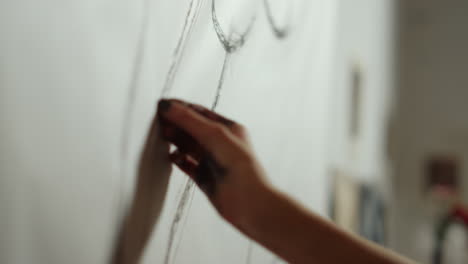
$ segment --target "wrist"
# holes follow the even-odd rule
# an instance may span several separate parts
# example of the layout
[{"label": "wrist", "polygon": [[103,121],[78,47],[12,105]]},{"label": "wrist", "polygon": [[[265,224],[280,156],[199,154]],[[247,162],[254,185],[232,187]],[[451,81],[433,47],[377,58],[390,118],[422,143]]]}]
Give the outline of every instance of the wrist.
[{"label": "wrist", "polygon": [[274,187],[267,183],[262,183],[256,188],[256,192],[252,196],[252,198],[246,207],[246,210],[242,218],[238,219],[236,226],[249,237],[255,240],[259,239],[263,231],[263,227],[265,223],[272,220],[271,217],[275,209],[275,204],[277,204],[280,196],[278,191]]}]

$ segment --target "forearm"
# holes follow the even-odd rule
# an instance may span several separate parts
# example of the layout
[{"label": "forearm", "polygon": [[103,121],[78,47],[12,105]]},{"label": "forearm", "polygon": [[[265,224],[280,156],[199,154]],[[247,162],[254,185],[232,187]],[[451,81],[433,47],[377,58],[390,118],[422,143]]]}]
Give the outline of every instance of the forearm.
[{"label": "forearm", "polygon": [[250,221],[245,224],[244,232],[255,240],[287,261],[294,264],[299,263],[349,263],[352,259],[352,263],[402,264],[411,262],[389,251],[341,230],[331,223],[308,211],[284,195],[271,189],[265,191],[259,203],[250,214]]},{"label": "forearm", "polygon": [[150,236],[156,221],[156,218],[152,210],[152,202],[148,196],[140,195],[136,195],[135,200],[122,226],[120,235],[117,243],[118,243],[112,263],[115,264],[134,264],[138,263],[147,242]]},{"label": "forearm", "polygon": [[143,253],[145,247],[151,235],[153,229],[156,224],[162,209],[166,193],[172,166],[168,158],[169,145],[163,141],[159,134],[157,119],[154,119],[144,147],[139,163],[138,176],[132,201],[119,231],[118,239],[116,242],[112,263],[115,264],[133,264],[138,263]]}]

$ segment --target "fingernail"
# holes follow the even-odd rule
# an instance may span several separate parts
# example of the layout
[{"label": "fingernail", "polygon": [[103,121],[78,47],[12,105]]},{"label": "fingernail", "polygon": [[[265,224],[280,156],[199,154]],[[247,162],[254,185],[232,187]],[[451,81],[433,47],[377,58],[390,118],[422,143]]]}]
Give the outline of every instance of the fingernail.
[{"label": "fingernail", "polygon": [[163,99],[159,101],[158,106],[158,112],[160,113],[164,113],[168,111],[169,111],[169,110],[171,106],[171,102],[169,100]]}]

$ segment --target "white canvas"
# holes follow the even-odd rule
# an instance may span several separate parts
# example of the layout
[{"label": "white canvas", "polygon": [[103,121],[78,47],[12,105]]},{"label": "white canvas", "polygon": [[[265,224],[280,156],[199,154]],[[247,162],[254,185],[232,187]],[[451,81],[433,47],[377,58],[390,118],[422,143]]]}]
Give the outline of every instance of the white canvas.
[{"label": "white canvas", "polygon": [[[158,99],[162,96],[181,98],[211,107],[216,97],[226,53],[214,27],[211,0],[79,0],[0,1],[0,263],[107,263],[119,223],[132,194],[137,162]],[[230,41],[239,41],[239,36],[249,30],[242,47],[232,52],[225,66],[224,81],[216,110],[248,127],[257,153],[274,184],[320,214],[326,211],[326,202],[329,128],[333,126],[330,118],[337,9],[337,1],[303,0],[269,0],[269,13],[263,1],[240,1],[216,0],[216,13],[221,28]],[[176,231],[170,263],[246,263],[250,251],[250,263],[273,263],[275,257],[255,245],[249,252],[249,241],[218,217],[199,190],[190,189],[188,206],[184,208],[180,225]],[[176,169],[170,178],[162,212],[142,263],[164,263],[172,222],[186,183],[186,177]]]}]

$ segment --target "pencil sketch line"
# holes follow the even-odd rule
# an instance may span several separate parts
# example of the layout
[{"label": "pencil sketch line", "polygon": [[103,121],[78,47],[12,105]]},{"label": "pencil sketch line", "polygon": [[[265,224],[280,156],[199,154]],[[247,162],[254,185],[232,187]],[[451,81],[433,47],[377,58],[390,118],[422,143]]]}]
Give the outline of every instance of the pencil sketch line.
[{"label": "pencil sketch line", "polygon": [[212,0],[212,20],[214,25],[214,29],[218,37],[218,38],[223,46],[224,47],[225,47],[229,46],[229,43],[220,25],[219,21],[217,17],[216,10],[215,0]]},{"label": "pencil sketch line", "polygon": [[250,240],[249,242],[247,251],[246,264],[250,264],[252,260],[253,244],[254,243]]},{"label": "pencil sketch line", "polygon": [[[240,48],[244,45],[246,36],[249,34],[253,25],[253,20],[249,25],[247,29],[238,39],[239,40],[228,41],[223,32],[217,19],[215,10],[214,1],[213,1],[212,10],[213,18],[213,22],[215,26],[215,30],[217,34],[226,51],[225,57],[217,89],[216,97],[213,103],[212,108],[214,111],[217,107],[221,94],[222,88],[224,84],[225,76],[228,66],[231,54]],[[186,186],[183,193],[177,209],[175,217],[171,227],[169,243],[167,251],[166,250],[165,264],[169,264],[170,258],[175,236],[177,231],[177,227],[184,212],[188,199],[193,198],[194,193],[191,191],[194,185],[193,181],[187,181]],[[188,207],[187,211],[190,211],[191,207],[191,202]],[[177,253],[177,248],[175,253]]]},{"label": "pencil sketch line", "polygon": [[[161,95],[163,97],[165,97],[171,89],[180,64],[182,60],[186,48],[187,40],[189,39],[197,20],[199,16],[200,10],[204,0],[191,0],[185,19],[184,25],[180,35],[175,49],[174,50],[171,63]],[[191,190],[193,189],[194,183],[188,179],[186,179],[181,197],[178,203],[174,217],[171,223],[171,225],[164,263],[169,264],[176,234],[177,234],[179,224],[186,210],[187,202],[190,198]]]},{"label": "pencil sketch line", "polygon": [[251,20],[246,30],[242,33],[238,33],[234,31],[230,34],[229,39],[225,34],[220,24],[217,16],[215,0],[212,0],[211,12],[212,16],[212,20],[214,28],[219,40],[223,47],[226,52],[222,68],[216,92],[214,102],[213,100],[212,110],[215,110],[217,108],[221,95],[224,84],[226,73],[232,53],[234,53],[244,46],[245,42],[251,31],[253,27],[256,17],[254,16]]},{"label": "pencil sketch line", "polygon": [[212,109],[213,111],[216,110],[217,107],[221,96],[222,89],[224,85],[225,77],[230,59],[231,58],[231,54],[227,52],[226,51],[225,57],[222,68],[218,84],[216,93],[215,98],[212,105]]},{"label": "pencil sketch line", "polygon": [[194,181],[187,180],[185,184],[185,188],[176,210],[176,213],[172,222],[171,225],[168,244],[166,249],[166,253],[164,261],[165,264],[169,264],[170,262],[171,254],[174,242],[175,236],[177,232],[178,226],[182,218],[188,201],[189,201],[190,197],[191,191],[194,185]]},{"label": "pencil sketch line", "polygon": [[185,53],[187,41],[190,37],[193,30],[195,24],[198,18],[198,15],[204,0],[191,0],[185,19],[183,27],[175,48],[173,52],[170,65],[163,88],[161,93],[162,97],[166,96],[171,89],[181,61]]},{"label": "pencil sketch line", "polygon": [[[289,35],[290,31],[290,25],[287,24],[282,28],[278,26],[275,20],[272,10],[269,0],[264,0],[264,5],[269,25],[273,31],[274,35],[279,39],[283,39],[287,37]],[[291,14],[292,12],[290,10],[289,15],[289,21],[291,18]],[[292,10],[292,9],[293,8],[289,9]]]},{"label": "pencil sketch line", "polygon": [[[177,231],[177,227],[182,218],[185,211],[189,212],[191,208],[192,202],[189,203],[186,211],[185,209],[188,200],[192,201],[194,194],[192,190],[194,186],[194,182],[190,180],[187,180],[186,184],[177,208],[176,214],[172,223],[171,227],[169,243],[166,253],[164,264],[170,264],[170,258],[175,236]],[[226,54],[220,79],[218,86],[218,92],[217,97],[213,103],[212,108],[214,110],[216,109],[220,95],[220,94],[224,81],[225,74],[230,56],[230,54],[226,52]],[[175,258],[177,254],[178,250],[179,244],[176,249],[174,253]],[[186,223],[185,221],[182,228],[184,228]],[[187,215],[186,220],[189,219]]]},{"label": "pencil sketch line", "polygon": [[217,16],[215,0],[212,0],[212,4],[211,9],[213,26],[219,40],[227,53],[233,53],[241,48],[245,43],[247,37],[250,33],[256,19],[257,17],[253,16],[245,32],[239,34],[235,32],[228,38],[224,32],[220,24],[219,20]]},{"label": "pencil sketch line", "polygon": [[[179,239],[179,241],[174,251],[174,257],[172,263],[175,263],[177,255],[178,255],[179,248],[182,242],[183,236],[181,235]],[[194,196],[195,192],[195,188],[192,188],[191,190],[190,199],[187,211],[189,211],[190,210],[193,203]],[[183,234],[189,218],[187,213],[187,217],[185,217],[185,220],[182,225],[181,229],[181,233]]]},{"label": "pencil sketch line", "polygon": [[[226,38],[226,36],[222,30],[216,15],[216,9],[214,0],[212,0],[212,14],[213,24],[218,37],[226,52],[217,89],[216,97],[213,103],[212,110],[216,109],[221,95],[221,91],[223,86],[226,72],[229,63],[230,55],[241,48],[245,43],[246,38],[250,33],[254,23],[255,17],[254,17],[246,30],[243,34],[237,34],[233,33],[230,38]],[[193,16],[189,29],[183,29],[179,43],[174,52],[173,61],[167,76],[166,83],[163,89],[162,95],[165,96],[172,86],[177,69],[183,55],[186,41],[191,32],[196,19],[198,16],[202,0],[198,3],[196,11],[191,11],[193,8],[193,0],[192,0],[186,20],[186,25],[190,16]],[[190,211],[191,205],[187,203],[190,198],[194,199],[192,190],[194,186],[194,181],[187,180],[173,220],[171,226],[164,264],[170,264],[171,255],[175,237],[178,229],[179,224],[185,212],[186,211]],[[174,254],[176,255],[178,250],[179,244],[176,249]],[[187,204],[188,204],[188,209],[186,210]]]}]

